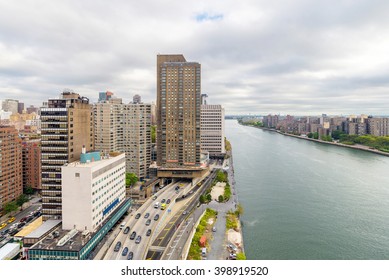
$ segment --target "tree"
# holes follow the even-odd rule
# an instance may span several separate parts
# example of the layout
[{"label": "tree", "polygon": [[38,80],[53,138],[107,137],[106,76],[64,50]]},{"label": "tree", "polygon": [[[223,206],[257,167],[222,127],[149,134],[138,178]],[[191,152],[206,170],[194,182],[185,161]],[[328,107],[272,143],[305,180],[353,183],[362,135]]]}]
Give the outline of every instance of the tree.
[{"label": "tree", "polygon": [[151,127],[151,137],[152,143],[156,143],[156,126],[154,125],[152,126]]},{"label": "tree", "polygon": [[27,186],[24,191],[25,194],[30,195],[34,193],[34,189],[32,187],[28,186]]},{"label": "tree", "polygon": [[205,195],[201,195],[199,199],[199,200],[201,204],[205,204],[206,202],[206,196]]},{"label": "tree", "polygon": [[126,186],[128,187],[134,185],[138,180],[138,176],[137,178],[136,174],[132,173],[126,173]]},{"label": "tree", "polygon": [[333,139],[338,140],[340,139],[342,134],[345,134],[340,130],[335,130],[333,131],[332,131],[331,135]]},{"label": "tree", "polygon": [[314,139],[318,139],[319,137],[319,136],[318,132],[314,132],[313,135],[313,136]]},{"label": "tree", "polygon": [[236,255],[236,259],[239,260],[246,260],[247,259],[244,253],[242,252],[237,254]]},{"label": "tree", "polygon": [[308,138],[313,138],[313,134],[314,133],[310,132],[307,134]]},{"label": "tree", "polygon": [[219,203],[221,203],[225,200],[224,199],[223,195],[219,195],[218,200]]},{"label": "tree", "polygon": [[19,196],[16,201],[17,206],[21,206],[26,202],[28,201],[28,197],[24,194],[23,194]]},{"label": "tree", "polygon": [[18,208],[18,204],[17,206],[16,201],[11,201],[13,202],[10,202],[4,205],[4,209],[5,213],[9,213],[17,210]]},{"label": "tree", "polygon": [[243,216],[244,211],[243,206],[239,203],[236,208],[235,215],[237,215],[239,218],[242,214]]},{"label": "tree", "polygon": [[206,196],[207,201],[211,201],[212,200],[212,196],[209,192]]}]

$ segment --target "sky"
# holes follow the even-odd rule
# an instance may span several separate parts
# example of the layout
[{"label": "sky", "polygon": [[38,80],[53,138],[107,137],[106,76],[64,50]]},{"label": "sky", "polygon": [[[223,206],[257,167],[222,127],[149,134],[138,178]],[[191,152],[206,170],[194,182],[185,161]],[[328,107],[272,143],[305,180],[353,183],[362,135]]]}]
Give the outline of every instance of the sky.
[{"label": "sky", "polygon": [[0,99],[12,98],[29,105],[39,106],[50,98],[57,98],[66,87],[96,102],[100,91],[111,91],[126,102],[132,101],[132,95],[139,94],[144,102],[156,102],[156,54],[183,54],[187,61],[200,62],[202,69],[202,93],[208,94],[208,104],[223,104],[226,114],[279,114],[312,115],[325,113],[342,115],[357,114],[389,115],[389,0],[328,0],[324,1],[298,0],[271,1],[265,0],[208,0],[204,1],[168,0],[160,1],[142,0],[80,1],[0,0]]}]

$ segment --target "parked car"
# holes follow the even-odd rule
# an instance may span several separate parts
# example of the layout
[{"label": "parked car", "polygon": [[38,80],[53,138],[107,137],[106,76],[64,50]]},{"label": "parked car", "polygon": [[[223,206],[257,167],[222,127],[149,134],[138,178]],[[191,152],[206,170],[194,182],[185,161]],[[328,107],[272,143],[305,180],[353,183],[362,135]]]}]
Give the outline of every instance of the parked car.
[{"label": "parked car", "polygon": [[130,240],[131,240],[135,239],[136,235],[136,233],[137,232],[133,231],[130,236]]}]

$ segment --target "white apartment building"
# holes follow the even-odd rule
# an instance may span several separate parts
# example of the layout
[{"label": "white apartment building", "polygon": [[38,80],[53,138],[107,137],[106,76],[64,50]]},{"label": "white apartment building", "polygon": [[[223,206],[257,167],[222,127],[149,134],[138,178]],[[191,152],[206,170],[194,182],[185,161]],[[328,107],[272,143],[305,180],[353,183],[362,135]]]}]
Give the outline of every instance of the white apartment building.
[{"label": "white apartment building", "polygon": [[112,212],[116,210],[125,199],[126,195],[125,190],[125,153],[111,153],[107,156],[100,157],[100,152],[94,152],[88,153],[82,152],[80,161],[74,162],[62,167],[62,222],[64,230],[76,229],[80,231],[88,230],[94,232],[109,216]]},{"label": "white apartment building", "polygon": [[216,156],[220,155],[225,154],[225,131],[224,108],[220,105],[207,105],[203,104],[201,107],[201,152],[209,152],[209,156]]}]

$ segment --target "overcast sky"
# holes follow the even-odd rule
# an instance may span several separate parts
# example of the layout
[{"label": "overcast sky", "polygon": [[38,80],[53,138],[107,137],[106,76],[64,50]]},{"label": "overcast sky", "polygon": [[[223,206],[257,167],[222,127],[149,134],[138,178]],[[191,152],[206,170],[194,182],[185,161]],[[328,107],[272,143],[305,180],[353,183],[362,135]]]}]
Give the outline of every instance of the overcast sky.
[{"label": "overcast sky", "polygon": [[301,0],[280,1],[258,0],[210,0],[202,1],[168,0],[158,1],[144,0],[78,1],[0,0],[0,99],[11,98],[38,106],[49,98],[56,98],[66,87],[97,102],[99,91],[109,91],[129,102],[134,94],[140,94],[144,102],[156,101],[156,54],[184,54],[187,60],[202,63],[202,92],[209,94],[208,103],[223,104],[227,114],[247,113],[256,114],[280,113],[285,114],[371,114],[376,115],[389,114],[389,0],[329,0],[323,1]]}]

